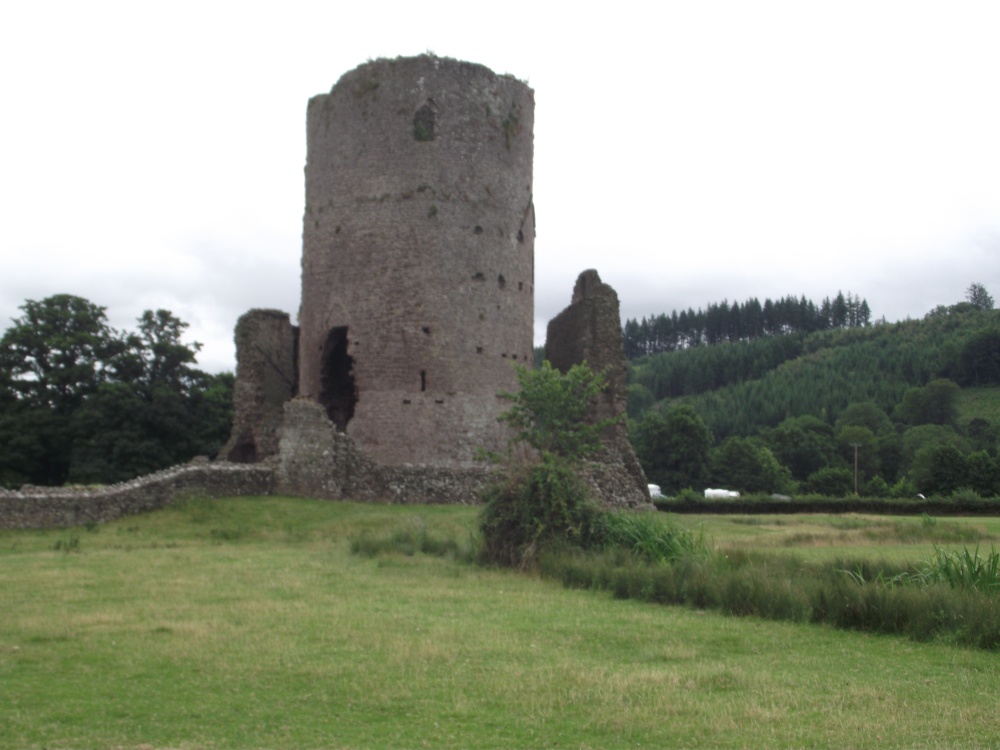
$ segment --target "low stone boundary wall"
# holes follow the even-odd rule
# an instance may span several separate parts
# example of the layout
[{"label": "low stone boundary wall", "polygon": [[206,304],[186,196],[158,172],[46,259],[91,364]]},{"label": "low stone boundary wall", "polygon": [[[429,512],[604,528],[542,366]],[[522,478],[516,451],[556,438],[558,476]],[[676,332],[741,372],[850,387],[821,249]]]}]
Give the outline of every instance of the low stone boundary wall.
[{"label": "low stone boundary wall", "polygon": [[[192,496],[217,497],[280,495],[323,499],[406,504],[476,504],[485,485],[496,478],[494,466],[482,465],[457,468],[420,465],[385,466],[374,462],[360,451],[350,437],[336,430],[320,404],[304,399],[294,399],[284,404],[284,421],[277,455],[261,463],[208,462],[206,458],[114,485],[90,489],[80,488],[24,487],[17,491],[0,490],[0,529],[46,528],[101,523],[162,508],[179,499]],[[612,456],[611,462],[590,462],[586,477],[596,497],[602,498],[606,506],[644,510],[653,506],[635,502],[634,478],[625,471],[620,460]]]},{"label": "low stone boundary wall", "polygon": [[259,464],[193,463],[168,469],[115,485],[91,489],[24,487],[17,491],[0,490],[0,528],[13,529],[59,527],[107,522],[125,516],[160,509],[181,498],[192,496],[224,497],[246,495],[270,495],[274,486],[274,472],[270,466]]}]

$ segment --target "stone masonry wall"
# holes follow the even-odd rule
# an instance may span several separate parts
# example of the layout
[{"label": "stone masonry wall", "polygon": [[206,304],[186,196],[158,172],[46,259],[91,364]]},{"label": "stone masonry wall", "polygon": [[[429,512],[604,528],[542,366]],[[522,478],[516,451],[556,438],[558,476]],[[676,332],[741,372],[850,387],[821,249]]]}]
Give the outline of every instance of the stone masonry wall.
[{"label": "stone masonry wall", "polygon": [[321,405],[306,398],[298,398],[285,405],[285,420],[275,472],[275,493],[286,495],[413,504],[436,503],[475,504],[481,487],[492,478],[492,471],[484,466],[461,468],[405,465],[387,466],[376,463],[366,456],[349,436],[336,430]]},{"label": "stone masonry wall", "polygon": [[234,419],[230,439],[219,454],[223,460],[251,463],[278,454],[278,429],[282,421],[284,403],[294,396],[297,389],[297,329],[291,325],[288,313],[275,310],[253,309],[241,316],[236,325],[235,336],[237,362],[234,395]]},{"label": "stone masonry wall", "polygon": [[[578,276],[570,306],[548,323],[544,357],[556,368],[565,373],[573,365],[586,361],[593,371],[606,373],[607,387],[591,410],[590,418],[594,420],[624,416],[627,405],[627,377],[618,298],[613,288],[603,283],[596,270],[586,270]],[[628,439],[626,426],[622,423],[608,429],[604,437],[604,449],[590,462],[589,480],[607,505],[633,508],[651,506],[646,478]]]},{"label": "stone masonry wall", "polygon": [[220,497],[270,495],[274,485],[273,470],[266,465],[196,463],[175,467],[127,482],[91,490],[66,488],[24,487],[17,491],[0,490],[0,528],[11,529],[56,527],[108,522],[129,515],[160,509],[183,497],[194,496]]},{"label": "stone masonry wall", "polygon": [[474,467],[476,448],[500,449],[507,434],[495,419],[505,406],[496,393],[516,388],[512,363],[531,363],[533,336],[534,212],[532,198],[533,90],[510,76],[498,76],[482,65],[428,56],[373,61],[345,74],[330,92],[309,101],[307,123],[306,205],[304,214],[299,364],[300,394],[324,405],[333,420],[373,460],[388,467],[415,464],[443,467]]}]

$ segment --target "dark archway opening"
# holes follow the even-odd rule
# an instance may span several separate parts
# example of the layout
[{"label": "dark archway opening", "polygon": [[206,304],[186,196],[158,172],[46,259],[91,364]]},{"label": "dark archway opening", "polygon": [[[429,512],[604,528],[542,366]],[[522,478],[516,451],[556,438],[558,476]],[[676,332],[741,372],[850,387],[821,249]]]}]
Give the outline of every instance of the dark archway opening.
[{"label": "dark archway opening", "polygon": [[339,431],[345,431],[348,423],[353,416],[358,397],[352,373],[353,358],[348,355],[348,347],[347,326],[332,328],[323,347],[320,378],[321,388],[318,401],[324,406],[331,420]]},{"label": "dark archway opening", "polygon": [[232,463],[257,463],[257,450],[252,435],[244,433],[224,458]]}]

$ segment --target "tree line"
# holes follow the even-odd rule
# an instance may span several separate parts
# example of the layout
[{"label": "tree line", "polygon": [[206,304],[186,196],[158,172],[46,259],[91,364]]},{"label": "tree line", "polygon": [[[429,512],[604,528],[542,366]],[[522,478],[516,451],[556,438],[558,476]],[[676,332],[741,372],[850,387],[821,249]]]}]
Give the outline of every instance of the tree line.
[{"label": "tree line", "polygon": [[1000,495],[1000,463],[997,456],[998,425],[978,416],[960,425],[955,406],[959,386],[949,379],[936,379],[924,386],[909,388],[890,414],[869,400],[850,404],[833,423],[810,413],[787,417],[772,427],[765,427],[750,435],[731,435],[718,441],[691,403],[674,404],[662,410],[653,410],[631,424],[631,439],[647,476],[668,494],[676,494],[688,488],[719,486],[752,493],[800,493],[839,496],[858,494],[873,497],[914,497],[917,493],[947,495],[964,490],[986,497]]},{"label": "tree line", "polygon": [[0,339],[0,485],[12,487],[24,484],[51,485],[117,482],[190,460],[196,455],[215,455],[228,437],[232,416],[233,374],[210,374],[195,368],[200,343],[186,344],[181,339],[188,325],[166,310],[146,310],[138,320],[136,331],[119,331],[109,327],[104,308],[76,295],[60,294],[37,301],[27,300],[20,308],[22,312]]},{"label": "tree line", "polygon": [[670,315],[664,313],[639,320],[627,319],[623,327],[625,353],[629,360],[647,355],[727,342],[751,341],[766,337],[795,333],[808,333],[824,330],[870,326],[872,313],[867,301],[851,293],[839,293],[831,300],[828,296],[818,305],[804,297],[787,296],[777,300],[766,299],[762,305],[755,296],[742,303],[725,301],[709,304],[706,309],[673,311]]},{"label": "tree line", "polygon": [[[980,285],[971,285],[968,302],[934,308],[923,320],[825,331],[657,354],[631,363],[629,393],[630,434],[646,473],[668,492],[717,484],[745,491],[850,494],[857,490],[868,495],[946,494],[964,489],[986,495],[1000,493],[1000,471],[997,454],[1000,420],[993,421],[1000,404],[1000,320],[991,298]],[[958,416],[964,388],[975,388],[976,408]]]}]

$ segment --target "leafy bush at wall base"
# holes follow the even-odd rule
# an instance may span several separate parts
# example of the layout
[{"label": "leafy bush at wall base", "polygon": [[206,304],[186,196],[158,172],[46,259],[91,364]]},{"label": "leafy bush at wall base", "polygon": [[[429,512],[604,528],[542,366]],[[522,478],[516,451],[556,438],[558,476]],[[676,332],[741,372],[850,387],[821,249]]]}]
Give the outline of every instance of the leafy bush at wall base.
[{"label": "leafy bush at wall base", "polygon": [[[516,430],[505,454],[488,456],[502,467],[502,479],[484,489],[480,496],[484,506],[480,519],[483,561],[520,568],[533,567],[539,550],[548,545],[586,546],[592,543],[595,519],[599,512],[579,474],[581,462],[599,448],[603,431],[622,420],[617,417],[597,419],[587,412],[607,385],[605,374],[593,372],[585,362],[573,365],[564,374],[545,361],[539,369],[515,368],[520,391],[500,394],[513,405],[498,418]],[[518,457],[527,453],[538,458],[528,464]]]},{"label": "leafy bush at wall base", "polygon": [[591,539],[598,508],[588,499],[587,490],[572,464],[547,456],[537,463],[508,468],[507,474],[501,481],[486,488],[481,497],[485,504],[480,517],[480,529],[483,538],[482,559],[490,563],[521,568],[532,566],[540,546],[555,543],[584,547]]},{"label": "leafy bush at wall base", "polygon": [[488,488],[484,494],[486,504],[480,515],[480,529],[482,536],[481,559],[488,563],[523,568],[534,567],[544,549],[575,549],[628,554],[636,559],[659,563],[691,558],[708,558],[709,552],[704,536],[681,528],[658,514],[602,510],[588,499],[585,486],[570,465],[550,460],[526,466],[503,481]]}]

